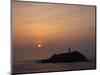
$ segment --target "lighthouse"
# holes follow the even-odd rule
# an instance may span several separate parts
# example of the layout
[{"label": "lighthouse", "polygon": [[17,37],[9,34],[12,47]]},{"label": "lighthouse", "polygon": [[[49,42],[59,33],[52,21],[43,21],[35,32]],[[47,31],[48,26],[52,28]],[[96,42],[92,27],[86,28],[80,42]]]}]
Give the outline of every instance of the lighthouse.
[{"label": "lighthouse", "polygon": [[70,47],[69,49],[68,47],[68,53],[72,52],[71,51]]}]

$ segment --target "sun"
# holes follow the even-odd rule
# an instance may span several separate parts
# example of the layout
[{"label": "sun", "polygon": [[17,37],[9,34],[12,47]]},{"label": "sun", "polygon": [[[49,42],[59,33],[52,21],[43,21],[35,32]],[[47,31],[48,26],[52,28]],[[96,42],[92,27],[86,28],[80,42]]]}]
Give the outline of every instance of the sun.
[{"label": "sun", "polygon": [[42,44],[39,44],[37,45],[39,49],[40,48],[42,47]]}]

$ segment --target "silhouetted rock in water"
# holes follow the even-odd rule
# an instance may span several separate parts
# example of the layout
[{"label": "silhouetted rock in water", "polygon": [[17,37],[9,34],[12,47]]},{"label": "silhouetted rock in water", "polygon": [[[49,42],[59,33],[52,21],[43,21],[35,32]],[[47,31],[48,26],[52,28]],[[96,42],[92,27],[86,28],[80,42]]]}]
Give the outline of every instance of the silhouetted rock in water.
[{"label": "silhouetted rock in water", "polygon": [[42,64],[43,63],[58,63],[63,62],[61,63],[72,62],[76,62],[83,61],[87,61],[86,57],[84,55],[77,51],[73,51],[73,52],[58,54],[56,56],[56,54],[52,56],[48,59],[44,60],[40,60]]}]

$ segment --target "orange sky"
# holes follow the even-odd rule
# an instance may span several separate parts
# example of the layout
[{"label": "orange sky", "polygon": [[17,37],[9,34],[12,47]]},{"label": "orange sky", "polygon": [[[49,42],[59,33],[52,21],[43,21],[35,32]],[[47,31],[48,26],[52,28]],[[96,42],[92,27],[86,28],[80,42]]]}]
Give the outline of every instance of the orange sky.
[{"label": "orange sky", "polygon": [[[21,2],[13,2],[12,15],[12,19],[13,43],[13,49],[15,52],[14,56],[18,59],[36,59],[42,57],[44,58],[50,56],[50,52],[52,55],[52,49],[56,48],[55,49],[54,51],[55,53],[64,52],[64,50],[63,51],[60,49],[64,49],[65,47],[70,47],[74,49],[85,49],[85,51],[83,51],[83,53],[90,52],[92,53],[87,55],[87,56],[89,55],[93,56],[96,54],[92,54],[96,51],[94,50],[95,48],[95,6],[84,6],[78,5],[56,4],[52,4],[46,3],[48,4],[43,3]],[[41,50],[37,51],[38,48],[35,48],[38,43],[42,43],[44,47]],[[39,54],[40,56],[36,57],[35,53]],[[29,51],[28,53],[26,52]],[[40,53],[43,52],[45,53]],[[77,42],[77,46],[76,44]]]}]

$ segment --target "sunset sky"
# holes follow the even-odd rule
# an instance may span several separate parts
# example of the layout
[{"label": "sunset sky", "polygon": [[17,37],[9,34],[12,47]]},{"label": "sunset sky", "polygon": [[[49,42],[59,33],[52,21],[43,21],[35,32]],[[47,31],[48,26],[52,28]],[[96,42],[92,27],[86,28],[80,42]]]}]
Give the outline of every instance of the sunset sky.
[{"label": "sunset sky", "polygon": [[57,53],[55,54],[67,52],[67,48],[69,48],[69,46],[72,50],[77,50],[83,54],[88,58],[91,59],[95,59],[95,6],[74,5],[60,4],[41,3],[30,2],[13,2],[12,9],[12,29],[13,49],[12,47],[14,60],[15,61],[31,60],[44,59],[50,57],[51,55]]}]

